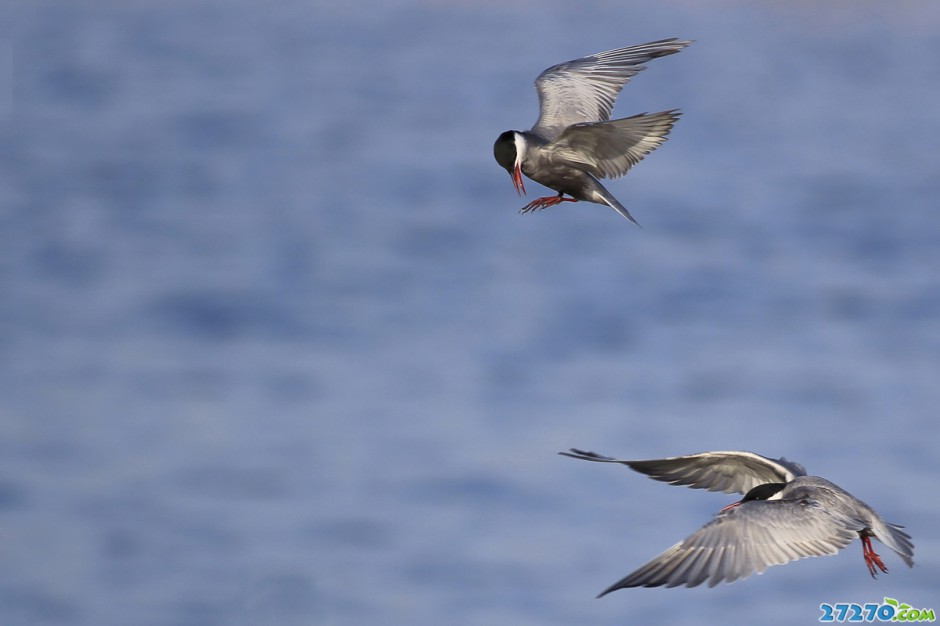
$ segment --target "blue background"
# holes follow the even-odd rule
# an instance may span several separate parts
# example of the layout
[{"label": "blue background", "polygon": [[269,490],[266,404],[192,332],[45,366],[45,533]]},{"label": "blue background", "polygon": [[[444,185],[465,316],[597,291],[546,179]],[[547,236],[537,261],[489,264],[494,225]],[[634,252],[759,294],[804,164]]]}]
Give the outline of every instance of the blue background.
[{"label": "blue background", "polygon": [[[83,3],[35,0],[5,4],[0,149],[0,618],[3,625],[424,624],[490,625],[814,623],[820,602],[879,602],[885,596],[940,610],[937,488],[940,379],[940,5],[933,2],[464,2],[151,1]],[[834,558],[807,559],[716,589],[632,589],[594,600],[599,591],[696,529],[734,497],[669,487],[615,466],[588,464],[555,455],[570,446],[633,459],[740,448],[796,460],[859,496],[915,537],[915,569],[881,548],[891,573],[871,581],[856,543]],[[579,203],[521,216],[516,209],[545,191],[533,182],[522,200],[492,157],[492,142],[502,130],[529,128],[538,113],[532,81],[546,66],[590,53],[672,36],[697,40],[682,53],[655,61],[624,90],[615,116],[680,107],[684,113],[667,143],[609,188],[643,225],[640,230],[603,206]]]}]

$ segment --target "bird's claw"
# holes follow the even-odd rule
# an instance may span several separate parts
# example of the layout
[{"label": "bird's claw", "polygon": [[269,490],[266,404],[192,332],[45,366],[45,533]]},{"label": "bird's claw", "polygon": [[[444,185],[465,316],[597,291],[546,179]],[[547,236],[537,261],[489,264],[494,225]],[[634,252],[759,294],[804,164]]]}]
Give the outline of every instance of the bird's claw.
[{"label": "bird's claw", "polygon": [[535,199],[524,207],[520,209],[520,213],[528,213],[537,210],[541,210],[565,201],[572,202],[576,202],[577,200],[573,198],[565,198],[560,195],[556,196],[548,196]]},{"label": "bird's claw", "polygon": [[880,569],[881,573],[888,573],[888,569],[881,560],[879,555],[873,552],[871,552],[865,556],[865,561],[872,578],[876,578],[878,573],[876,569]]},{"label": "bird's claw", "polygon": [[867,536],[862,537],[863,551],[863,556],[867,567],[873,579],[876,578],[879,569],[883,573],[888,573],[888,569],[880,558],[878,554],[873,551],[870,538]]}]

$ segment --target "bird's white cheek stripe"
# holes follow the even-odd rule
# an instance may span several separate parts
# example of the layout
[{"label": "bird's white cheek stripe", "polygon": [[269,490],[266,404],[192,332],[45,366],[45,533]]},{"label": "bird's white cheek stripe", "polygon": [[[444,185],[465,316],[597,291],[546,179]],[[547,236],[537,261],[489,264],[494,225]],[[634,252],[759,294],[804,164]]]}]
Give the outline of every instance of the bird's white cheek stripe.
[{"label": "bird's white cheek stripe", "polygon": [[525,137],[522,134],[518,133],[514,133],[514,140],[516,151],[516,158],[514,166],[517,167],[521,167],[522,161],[526,150],[527,144]]}]

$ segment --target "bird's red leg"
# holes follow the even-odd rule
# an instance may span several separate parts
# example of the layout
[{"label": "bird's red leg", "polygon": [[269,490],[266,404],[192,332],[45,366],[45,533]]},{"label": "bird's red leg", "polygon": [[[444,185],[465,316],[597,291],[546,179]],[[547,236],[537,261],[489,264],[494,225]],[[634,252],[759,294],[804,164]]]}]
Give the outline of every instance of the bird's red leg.
[{"label": "bird's red leg", "polygon": [[888,573],[888,570],[880,558],[879,555],[875,553],[872,547],[870,536],[866,534],[860,536],[863,547],[863,556],[867,567],[872,577],[875,578],[877,573],[876,567],[881,570],[882,573]]},{"label": "bird's red leg", "polygon": [[538,198],[534,200],[521,209],[520,208],[520,213],[527,213],[536,210],[540,210],[560,203],[565,201],[570,202],[577,202],[578,200],[574,198],[565,198],[561,192],[556,196],[551,196]]}]

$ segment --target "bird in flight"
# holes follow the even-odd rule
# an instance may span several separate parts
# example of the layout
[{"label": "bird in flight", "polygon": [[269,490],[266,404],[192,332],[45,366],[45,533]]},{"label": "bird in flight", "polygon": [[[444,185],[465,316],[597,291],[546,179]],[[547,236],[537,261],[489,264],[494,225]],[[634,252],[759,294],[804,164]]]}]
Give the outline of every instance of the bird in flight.
[{"label": "bird in flight", "polygon": [[614,102],[624,85],[634,76],[645,68],[643,64],[653,59],[677,53],[693,42],[672,38],[603,52],[552,66],[540,74],[535,82],[540,108],[539,118],[529,131],[507,130],[494,143],[494,155],[498,163],[509,172],[518,195],[526,194],[522,175],[558,192],[556,196],[538,197],[520,210],[525,213],[564,202],[584,201],[607,205],[632,222],[638,224],[628,210],[597,179],[621,177],[647,154],[661,145],[681,113],[676,109],[650,114],[645,113],[610,121]]},{"label": "bird in flight", "polygon": [[877,539],[896,553],[909,567],[913,566],[913,545],[910,537],[899,525],[886,522],[868,505],[826,479],[807,475],[804,467],[783,458],[775,460],[751,452],[735,451],[710,452],[655,460],[620,460],[576,449],[558,454],[582,460],[622,464],[659,481],[711,491],[745,494],[742,499],[722,508],[713,519],[697,531],[603,591],[598,597],[619,589],[635,587],[695,587],[705,582],[711,587],[721,582],[732,582],[763,571],[769,566],[784,564],[804,557],[833,555],[857,538],[861,539],[864,562],[872,577],[889,571],[873,548],[871,538]]}]

